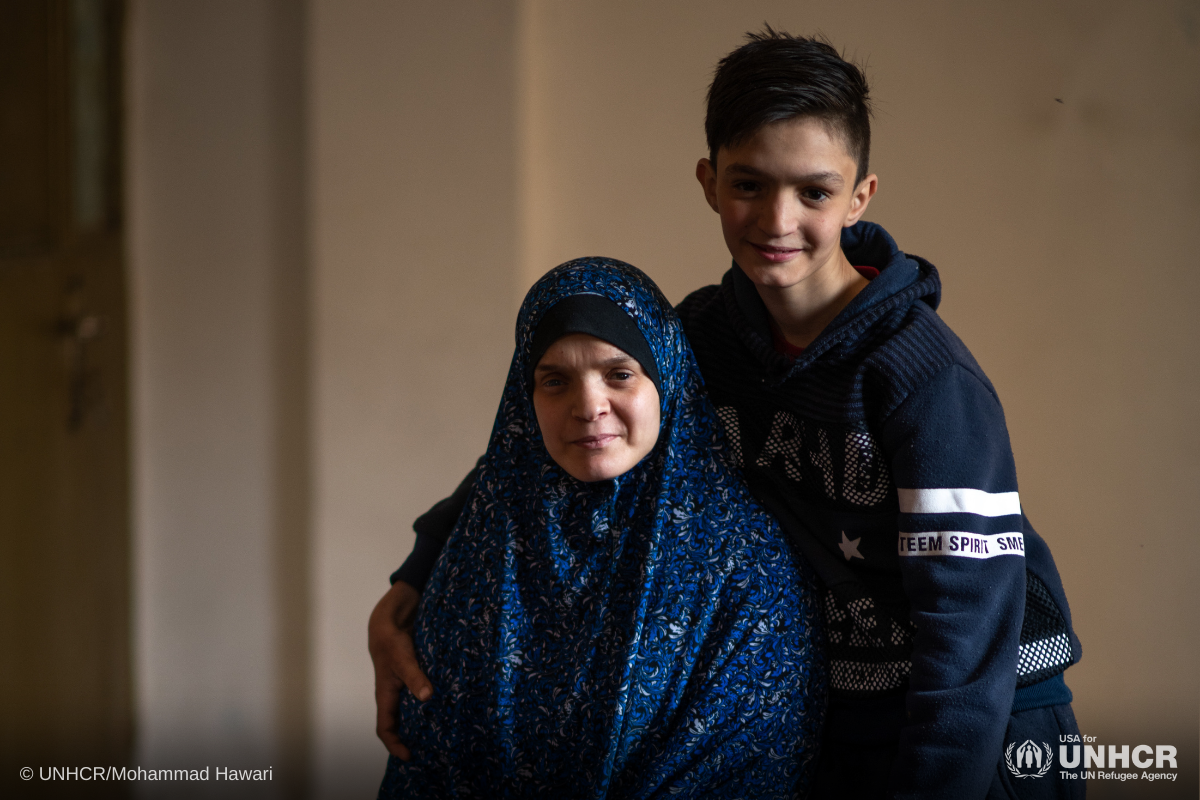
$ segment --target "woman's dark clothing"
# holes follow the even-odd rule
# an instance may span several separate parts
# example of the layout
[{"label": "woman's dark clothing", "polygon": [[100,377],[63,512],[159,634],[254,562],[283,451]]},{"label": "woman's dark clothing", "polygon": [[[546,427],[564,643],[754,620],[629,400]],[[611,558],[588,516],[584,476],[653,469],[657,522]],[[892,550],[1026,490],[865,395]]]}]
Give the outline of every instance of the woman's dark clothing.
[{"label": "woman's dark clothing", "polygon": [[[805,788],[820,731],[827,687],[813,582],[774,520],[755,503],[739,476],[721,460],[725,443],[676,313],[646,275],[627,265],[606,259],[584,259],[559,266],[531,288],[518,317],[516,350],[487,452],[466,492],[466,503],[425,590],[415,635],[419,658],[436,691],[426,704],[405,693],[397,716],[414,755],[409,763],[390,758],[380,798],[467,797],[642,798],[657,797],[790,798]],[[543,316],[562,299],[582,294],[608,298],[635,322],[655,361],[661,405],[661,429],[655,448],[633,469],[614,480],[585,483],[568,476],[547,454],[534,415],[528,379],[533,339]]]}]

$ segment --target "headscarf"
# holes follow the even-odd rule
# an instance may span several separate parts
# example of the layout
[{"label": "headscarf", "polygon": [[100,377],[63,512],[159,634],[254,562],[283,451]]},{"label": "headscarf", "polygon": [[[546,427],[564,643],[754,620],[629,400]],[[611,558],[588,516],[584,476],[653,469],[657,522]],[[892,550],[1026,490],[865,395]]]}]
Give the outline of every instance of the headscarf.
[{"label": "headscarf", "polygon": [[[681,792],[683,796],[790,797],[805,780],[822,721],[826,675],[817,638],[816,590],[776,524],[752,499],[738,475],[723,463],[719,425],[679,319],[652,281],[634,267],[609,258],[574,260],[552,270],[531,288],[518,315],[515,351],[487,451],[468,501],[425,589],[415,634],[419,658],[436,691],[426,704],[405,693],[399,708],[399,731],[414,755],[410,763],[391,758],[380,797],[471,797],[638,798]],[[661,407],[660,435],[652,451],[632,469],[613,480],[581,483],[552,461],[542,441],[530,394],[538,327],[563,301],[582,296],[604,298],[629,316],[654,362]]]}]

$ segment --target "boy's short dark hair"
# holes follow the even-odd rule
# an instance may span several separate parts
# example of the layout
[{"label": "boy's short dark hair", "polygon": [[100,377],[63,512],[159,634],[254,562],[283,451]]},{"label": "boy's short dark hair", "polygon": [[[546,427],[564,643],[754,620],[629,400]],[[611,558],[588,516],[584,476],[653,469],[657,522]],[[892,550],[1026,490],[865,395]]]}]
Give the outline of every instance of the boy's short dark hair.
[{"label": "boy's short dark hair", "polygon": [[715,166],[719,148],[741,144],[763,125],[798,117],[815,117],[830,123],[844,138],[848,151],[857,163],[856,186],[868,172],[870,141],[870,116],[869,87],[863,71],[856,65],[847,61],[822,37],[796,37],[767,25],[761,33],[747,33],[748,41],[720,61],[708,92],[705,130],[711,160]]}]

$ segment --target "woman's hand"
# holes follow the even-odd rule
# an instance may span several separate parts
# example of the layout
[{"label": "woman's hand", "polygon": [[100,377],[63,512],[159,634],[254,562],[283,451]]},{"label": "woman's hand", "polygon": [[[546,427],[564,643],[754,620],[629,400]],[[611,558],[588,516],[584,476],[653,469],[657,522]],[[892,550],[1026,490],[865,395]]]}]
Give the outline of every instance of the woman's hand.
[{"label": "woman's hand", "polygon": [[377,735],[390,753],[405,761],[409,760],[411,751],[400,741],[396,727],[396,712],[403,686],[422,702],[432,697],[432,685],[418,664],[412,635],[420,594],[413,586],[398,580],[374,607],[368,625],[368,647],[375,669],[375,696],[377,707]]}]

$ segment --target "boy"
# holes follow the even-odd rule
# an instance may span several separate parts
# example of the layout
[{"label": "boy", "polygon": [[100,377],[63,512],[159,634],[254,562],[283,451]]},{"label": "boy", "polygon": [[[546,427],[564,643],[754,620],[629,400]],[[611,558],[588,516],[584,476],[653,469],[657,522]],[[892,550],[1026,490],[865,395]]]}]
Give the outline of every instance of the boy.
[{"label": "boy", "polygon": [[[1083,793],[1077,781],[1059,784],[1048,754],[1061,734],[1078,733],[1062,672],[1080,656],[1062,586],[1049,551],[1021,512],[1011,451],[1000,405],[986,377],[962,343],[935,314],[941,287],[932,264],[901,252],[882,228],[860,220],[878,186],[869,170],[869,109],[866,77],[825,42],[779,34],[768,27],[721,61],[709,92],[706,131],[710,151],[695,172],[710,206],[718,213],[734,264],[721,283],[692,292],[678,307],[735,458],[759,499],[774,513],[824,581],[831,693],[814,797],[1057,797]],[[394,754],[406,756],[390,720],[401,681],[422,698],[431,691],[401,630],[412,621],[419,590],[460,510],[472,475],[457,491],[417,521],[417,545],[372,616],[370,640],[376,667],[380,736]]]}]

